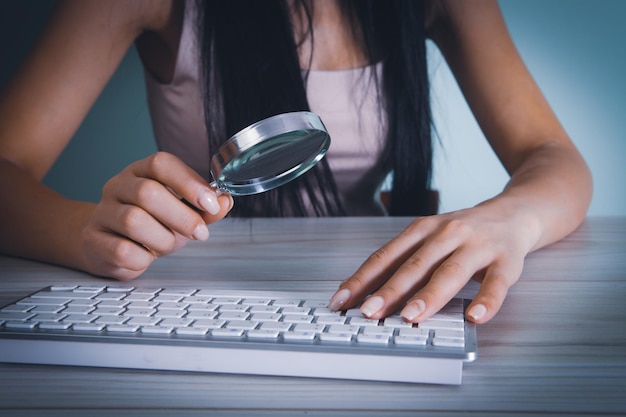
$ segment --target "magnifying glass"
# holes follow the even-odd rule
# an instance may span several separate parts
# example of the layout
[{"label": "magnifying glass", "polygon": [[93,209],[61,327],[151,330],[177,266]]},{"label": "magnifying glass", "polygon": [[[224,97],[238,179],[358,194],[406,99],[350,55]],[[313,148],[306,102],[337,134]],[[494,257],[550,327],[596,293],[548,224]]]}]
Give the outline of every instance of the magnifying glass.
[{"label": "magnifying glass", "polygon": [[285,184],[305,173],[324,157],[330,145],[330,137],[319,116],[310,112],[294,112],[276,115],[252,124],[237,133],[221,146],[211,159],[210,170],[214,180],[211,184],[218,192],[222,191],[235,196],[251,195],[270,190]]}]

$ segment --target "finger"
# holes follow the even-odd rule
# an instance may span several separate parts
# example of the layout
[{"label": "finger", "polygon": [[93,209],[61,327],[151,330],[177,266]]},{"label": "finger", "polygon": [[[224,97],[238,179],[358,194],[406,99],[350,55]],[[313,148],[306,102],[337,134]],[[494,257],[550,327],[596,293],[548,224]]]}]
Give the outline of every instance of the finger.
[{"label": "finger", "polygon": [[454,297],[468,282],[478,269],[482,269],[487,262],[481,256],[477,251],[469,249],[459,248],[439,265],[433,273],[430,279],[407,303],[400,313],[405,320],[411,322],[418,322],[423,321],[438,311]]},{"label": "finger", "polygon": [[202,218],[206,224],[211,224],[225,217],[232,209],[234,205],[233,197],[229,194],[224,193],[218,196],[217,199],[220,209],[217,214],[211,214],[207,212],[201,213]]},{"label": "finger", "polygon": [[215,190],[196,172],[174,155],[164,152],[159,152],[130,166],[134,176],[154,179],[169,188],[176,194],[189,202],[194,206],[212,215],[217,215],[221,209]]},{"label": "finger", "polygon": [[102,275],[122,280],[128,280],[133,279],[142,274],[154,260],[155,256],[145,248],[130,240],[110,232],[100,231],[92,231],[91,235],[86,241],[85,253],[93,267],[89,268],[98,275]]},{"label": "finger", "polygon": [[518,280],[523,268],[522,264],[515,264],[509,265],[504,262],[500,262],[494,264],[487,269],[482,280],[481,287],[469,306],[466,312],[466,316],[471,320],[477,323],[485,323],[495,316],[500,309],[508,293],[509,288]]},{"label": "finger", "polygon": [[357,269],[353,275],[344,281],[329,302],[329,308],[333,310],[346,309],[358,304],[363,298],[381,286],[393,273],[421,244],[422,238],[430,232],[430,228],[427,223],[418,220],[406,229],[395,238],[370,255],[366,261]]},{"label": "finger", "polygon": [[161,256],[167,253],[170,253],[176,242],[175,234],[143,209],[134,205],[120,204],[122,205],[116,205],[109,215],[103,216],[100,221],[103,229],[109,232],[128,239],[144,247],[153,252],[155,256]]},{"label": "finger", "polygon": [[[134,178],[129,181],[125,181],[124,186],[119,187],[116,196],[122,204],[138,207],[142,210],[132,210],[128,207],[119,215],[124,216],[120,219],[116,219],[123,227],[134,228],[132,229],[115,230],[125,235],[129,232],[141,238],[140,242],[160,252],[169,249],[162,246],[173,243],[173,235],[168,238],[156,247],[142,240],[152,234],[163,234],[162,228],[156,228],[156,223],[163,225],[172,232],[178,233],[190,239],[203,240],[208,239],[208,230],[202,216],[197,212],[171,193],[163,184],[152,179]],[[146,214],[153,217],[154,221],[150,222],[145,218]],[[138,227],[146,228],[142,230],[134,230]]]},{"label": "finger", "polygon": [[457,251],[464,238],[464,233],[458,233],[458,226],[450,226],[446,224],[434,234],[425,240],[423,245],[403,263],[384,285],[373,294],[361,307],[361,312],[366,316],[372,318],[381,318],[397,311],[398,307],[404,304],[409,297],[426,284],[436,270],[440,270],[442,262],[444,262],[443,268],[450,268],[459,269],[459,265],[455,263],[455,259],[460,259],[458,254],[454,257],[445,261],[453,252]]}]

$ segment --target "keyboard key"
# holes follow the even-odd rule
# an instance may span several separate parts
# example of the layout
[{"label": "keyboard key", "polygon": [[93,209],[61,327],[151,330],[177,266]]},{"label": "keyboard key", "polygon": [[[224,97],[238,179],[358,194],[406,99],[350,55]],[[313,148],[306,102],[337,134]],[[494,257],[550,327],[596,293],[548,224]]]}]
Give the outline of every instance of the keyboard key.
[{"label": "keyboard key", "polygon": [[199,328],[210,329],[220,328],[224,326],[226,322],[225,320],[207,319],[199,319],[192,322],[191,326],[195,328]]},{"label": "keyboard key", "polygon": [[72,328],[72,330],[77,331],[95,332],[99,332],[101,331],[106,327],[105,324],[91,323],[75,323]]},{"label": "keyboard key", "polygon": [[[154,315],[154,317],[165,318],[180,318],[184,317],[188,314],[186,310],[157,310],[157,311]],[[216,315],[218,314],[214,312],[212,312]]]},{"label": "keyboard key", "polygon": [[409,328],[413,327],[413,323],[406,322],[402,317],[396,316],[392,316],[394,317],[388,317],[383,320],[384,326],[397,327],[404,327]]},{"label": "keyboard key", "polygon": [[450,347],[464,347],[464,339],[453,338],[443,337],[434,337],[432,342],[433,346]]},{"label": "keyboard key", "polygon": [[36,306],[41,305],[65,305],[69,303],[73,299],[67,298],[39,298],[27,297],[16,302],[17,305],[32,305]]},{"label": "keyboard key", "polygon": [[307,332],[322,333],[324,330],[326,326],[322,324],[321,324],[300,323],[295,325],[293,330],[297,332]]},{"label": "keyboard key", "polygon": [[256,328],[258,324],[257,322],[245,320],[234,320],[227,322],[226,327],[228,329],[232,329],[251,330]]},{"label": "keyboard key", "polygon": [[39,328],[43,330],[65,330],[69,329],[72,325],[72,323],[66,322],[43,322],[39,324]]},{"label": "keyboard key", "polygon": [[388,337],[393,336],[395,329],[391,327],[377,326],[365,326],[363,329],[363,334],[368,335],[381,335],[386,336]]},{"label": "keyboard key", "polygon": [[124,324],[128,325],[149,326],[154,326],[158,324],[162,319],[154,317],[138,316],[140,317],[132,317]]},{"label": "keyboard key", "polygon": [[60,283],[58,284],[53,285],[50,287],[50,291],[71,291],[76,288],[77,288],[77,284],[66,284]]},{"label": "keyboard key", "polygon": [[316,334],[315,332],[303,331],[290,331],[283,333],[283,338],[284,340],[293,341],[313,341],[315,338]]},{"label": "keyboard key", "polygon": [[96,319],[95,323],[109,325],[122,324],[129,319],[129,317],[119,316],[110,315],[106,316],[101,316],[97,319]]},{"label": "keyboard key", "polygon": [[282,322],[264,322],[259,326],[263,330],[272,330],[283,331],[287,331],[292,327],[292,323]]},{"label": "keyboard key", "polygon": [[116,284],[116,285],[111,286],[107,286],[106,291],[109,292],[119,292],[126,293],[134,290],[134,287],[129,285]]},{"label": "keyboard key", "polygon": [[430,320],[430,319],[418,324],[418,326],[422,328],[435,329],[442,329],[461,330],[465,327],[463,322],[459,322],[443,320]]},{"label": "keyboard key", "polygon": [[41,322],[56,322],[61,320],[66,317],[66,314],[43,313],[42,313],[34,316],[32,319]]},{"label": "keyboard key", "polygon": [[211,302],[214,304],[238,304],[241,302],[241,298],[229,297],[217,297]]},{"label": "keyboard key", "polygon": [[132,295],[138,296],[141,295],[155,296],[157,294],[161,291],[162,291],[162,288],[156,287],[137,287],[132,291]]},{"label": "keyboard key", "polygon": [[193,319],[187,318],[183,318],[179,319],[175,318],[167,318],[160,322],[159,324],[163,326],[184,327],[190,326],[193,321]]},{"label": "keyboard key", "polygon": [[157,325],[155,326],[142,326],[140,330],[142,334],[161,334],[163,335],[172,333],[174,331],[174,327],[170,326],[163,326]]},{"label": "keyboard key", "polygon": [[282,316],[281,314],[267,313],[253,313],[251,317],[252,320],[261,322],[270,321],[279,321]]},{"label": "keyboard key", "polygon": [[358,334],[360,330],[360,326],[352,325],[332,325],[328,328],[327,332],[332,333],[348,333],[354,335]]},{"label": "keyboard key", "polygon": [[211,334],[212,336],[221,337],[242,337],[244,333],[245,332],[241,329],[225,328],[218,328],[220,329],[215,329],[211,330]]},{"label": "keyboard key", "polygon": [[175,329],[175,333],[178,335],[185,336],[203,336],[207,334],[208,332],[208,328],[194,327],[180,327]]},{"label": "keyboard key", "polygon": [[186,289],[164,288],[159,294],[159,296],[169,295],[174,296],[179,296],[188,297],[193,295],[198,291],[195,289]]},{"label": "keyboard key", "polygon": [[423,337],[428,338],[430,333],[430,330],[426,328],[400,328],[398,332],[400,336],[413,337]]},{"label": "keyboard key", "polygon": [[109,332],[120,333],[134,333],[138,331],[140,326],[136,325],[115,324],[111,324],[106,326],[106,330]]},{"label": "keyboard key", "polygon": [[315,300],[309,299],[304,301],[302,304],[303,307],[318,308],[327,308],[328,306],[329,300]]},{"label": "keyboard key", "polygon": [[4,325],[6,328],[11,329],[21,329],[28,330],[36,328],[39,323],[35,321],[6,321]]},{"label": "keyboard key", "polygon": [[350,317],[350,319],[349,324],[353,325],[368,326],[378,326],[379,320],[375,319],[369,319],[362,317]]},{"label": "keyboard key", "polygon": [[267,298],[245,298],[241,303],[250,306],[256,306],[263,305],[268,306],[271,301],[271,299]]},{"label": "keyboard key", "polygon": [[193,311],[189,311],[185,317],[189,318],[202,319],[214,319],[219,313],[216,311],[199,311],[191,310]]},{"label": "keyboard key", "polygon": [[247,319],[250,315],[250,314],[251,313],[234,311],[235,312],[228,311],[226,311],[219,314],[218,318],[226,320],[243,320]]},{"label": "keyboard key", "polygon": [[36,313],[57,313],[60,311],[65,309],[65,306],[61,305],[39,305],[41,306],[36,306],[29,312]]},{"label": "keyboard key", "polygon": [[294,323],[311,323],[314,317],[309,315],[304,315],[298,314],[296,315],[288,315],[283,317],[283,321],[285,322]]},{"label": "keyboard key", "polygon": [[337,342],[348,343],[352,341],[353,334],[349,333],[322,333],[320,336],[320,340],[326,342]]},{"label": "keyboard key", "polygon": [[70,306],[72,307],[67,307],[61,311],[65,314],[87,314],[93,311],[94,311],[94,307],[88,306]]},{"label": "keyboard key", "polygon": [[284,307],[281,312],[282,314],[287,315],[307,315],[310,313],[311,309],[307,307],[296,307],[290,306],[288,307]]},{"label": "keyboard key", "polygon": [[103,315],[106,315],[118,316],[125,312],[125,308],[111,307],[96,307],[96,308],[93,312],[93,314],[105,316]]},{"label": "keyboard key", "polygon": [[282,307],[299,307],[302,302],[302,300],[292,299],[277,299],[272,302],[272,305]]},{"label": "keyboard key", "polygon": [[89,314],[70,314],[63,320],[65,321],[73,323],[89,323],[95,320],[98,316]]},{"label": "keyboard key", "polygon": [[33,305],[25,305],[13,304],[8,306],[4,307],[0,310],[0,313],[25,313],[31,310],[37,306]]},{"label": "keyboard key", "polygon": [[222,312],[227,312],[225,311],[234,312],[246,312],[249,308],[250,307],[246,305],[236,304],[226,304],[219,307],[219,311]]},{"label": "keyboard key", "polygon": [[253,330],[250,330],[247,332],[247,336],[252,339],[277,339],[280,335],[280,331],[276,330],[262,329],[257,329]]},{"label": "keyboard key", "polygon": [[388,344],[389,342],[389,336],[381,334],[372,334],[374,335],[361,333],[357,335],[357,342],[361,343],[384,344]]},{"label": "keyboard key", "polygon": [[325,324],[343,324],[345,323],[347,318],[343,316],[321,316],[317,317],[316,323]]},{"label": "keyboard key", "polygon": [[394,336],[394,343],[398,345],[413,346],[426,346],[428,339],[428,337],[420,336]]},{"label": "keyboard key", "polygon": [[319,307],[315,308],[312,314],[316,316],[341,316],[340,312],[333,311],[326,307]]},{"label": "keyboard key", "polygon": [[106,286],[102,285],[80,285],[73,290],[76,293],[89,293],[96,294],[102,292],[106,289]]}]

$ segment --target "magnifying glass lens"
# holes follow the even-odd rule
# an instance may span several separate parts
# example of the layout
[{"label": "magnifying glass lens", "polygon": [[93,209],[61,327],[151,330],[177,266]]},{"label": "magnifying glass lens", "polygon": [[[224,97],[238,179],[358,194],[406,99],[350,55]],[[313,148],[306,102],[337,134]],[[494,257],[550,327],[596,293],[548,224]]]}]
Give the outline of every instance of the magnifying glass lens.
[{"label": "magnifying glass lens", "polygon": [[256,123],[235,135],[221,147],[218,153],[212,158],[211,169],[217,188],[234,195],[248,195],[267,191],[282,185],[296,178],[306,172],[322,159],[330,146],[330,138],[323,124],[317,115],[309,112],[294,112],[275,116]]}]

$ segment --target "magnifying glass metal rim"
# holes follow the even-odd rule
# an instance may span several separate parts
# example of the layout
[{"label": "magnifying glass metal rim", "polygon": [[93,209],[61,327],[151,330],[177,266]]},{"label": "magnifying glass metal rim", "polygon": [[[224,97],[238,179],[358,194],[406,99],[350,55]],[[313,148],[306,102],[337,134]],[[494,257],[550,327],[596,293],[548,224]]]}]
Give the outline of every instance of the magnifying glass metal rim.
[{"label": "magnifying glass metal rim", "polygon": [[[234,135],[220,147],[211,159],[210,170],[214,180],[211,185],[218,190],[235,195],[250,195],[270,190],[286,183],[305,173],[324,157],[330,145],[330,137],[325,126],[318,115],[307,111],[280,114],[264,119],[245,128]],[[296,132],[305,132],[309,135],[315,135],[322,138],[319,147],[304,160],[297,163],[292,167],[272,175],[261,176],[234,181],[222,178],[223,171],[240,156],[258,146],[266,145],[268,141],[277,140],[285,140],[285,135]],[[304,139],[299,137],[299,141]]]}]

